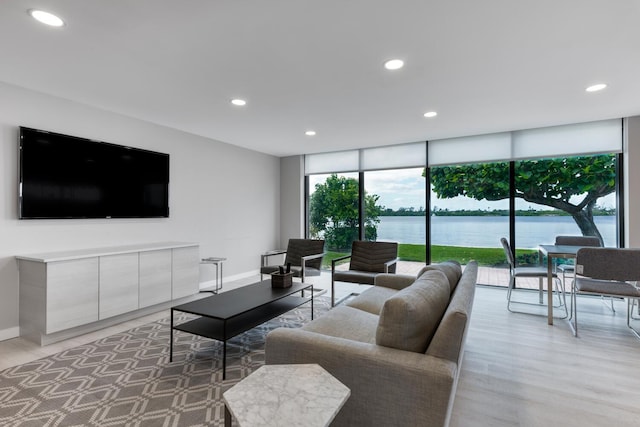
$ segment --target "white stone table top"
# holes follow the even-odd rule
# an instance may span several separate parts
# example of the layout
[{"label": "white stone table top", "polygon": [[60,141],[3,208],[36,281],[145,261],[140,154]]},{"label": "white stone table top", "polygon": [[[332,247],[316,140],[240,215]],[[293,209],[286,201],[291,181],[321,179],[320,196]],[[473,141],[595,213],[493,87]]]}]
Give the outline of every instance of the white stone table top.
[{"label": "white stone table top", "polygon": [[290,364],[288,365],[264,365],[224,393],[223,398],[230,412],[241,427],[264,426],[294,426],[315,427],[328,426],[350,395],[349,389],[317,364]]}]

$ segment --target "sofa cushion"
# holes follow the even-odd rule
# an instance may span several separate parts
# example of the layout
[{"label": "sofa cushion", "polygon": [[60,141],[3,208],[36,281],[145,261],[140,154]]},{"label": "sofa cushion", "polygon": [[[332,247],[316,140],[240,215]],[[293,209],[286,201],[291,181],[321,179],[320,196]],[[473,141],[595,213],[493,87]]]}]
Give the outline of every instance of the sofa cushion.
[{"label": "sofa cushion", "polygon": [[450,288],[450,294],[452,294],[456,287],[462,275],[462,269],[460,264],[456,261],[452,260],[440,263],[427,265],[422,268],[418,275],[418,277],[427,271],[437,270],[443,272],[447,277]]},{"label": "sofa cushion", "polygon": [[376,341],[378,345],[414,352],[425,352],[431,339],[446,308],[449,300],[450,290],[448,279],[443,272],[436,270],[431,270],[425,272],[414,284],[398,292],[386,301],[381,312],[376,333]]},{"label": "sofa cushion", "polygon": [[346,306],[339,306],[332,309],[327,313],[302,327],[304,330],[330,336],[342,338],[371,344],[375,343],[376,331],[378,324],[378,316],[362,310]]},{"label": "sofa cushion", "polygon": [[463,347],[471,313],[475,292],[478,267],[476,261],[470,261],[465,268],[464,273],[460,280],[434,335],[428,347],[426,354],[440,358],[449,360],[455,363],[461,362],[463,351]]},{"label": "sofa cushion", "polygon": [[348,301],[345,305],[355,308],[377,315],[379,315],[386,300],[397,293],[399,291],[386,287],[375,286],[369,289],[368,289],[352,300]]}]

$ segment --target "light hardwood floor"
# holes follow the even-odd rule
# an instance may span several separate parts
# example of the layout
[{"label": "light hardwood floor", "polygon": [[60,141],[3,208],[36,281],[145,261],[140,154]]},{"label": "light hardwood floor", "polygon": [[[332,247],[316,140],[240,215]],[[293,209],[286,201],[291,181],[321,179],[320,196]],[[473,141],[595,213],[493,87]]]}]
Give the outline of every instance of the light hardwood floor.
[{"label": "light hardwood floor", "polygon": [[[477,290],[461,373],[451,423],[451,427],[486,426],[640,426],[640,341],[629,332],[625,324],[626,303],[616,302],[617,313],[613,314],[599,299],[586,297],[579,300],[580,338],[574,338],[566,320],[557,320],[553,326],[547,325],[545,307],[527,308],[541,315],[510,313],[506,310],[506,289],[480,286]],[[0,342],[0,369],[34,360],[77,345],[168,316],[168,311],[162,312],[49,346],[41,347],[19,338]],[[256,278],[247,279],[224,285],[224,291],[253,282]],[[340,294],[361,291],[366,287],[339,285]],[[329,288],[327,275],[313,281],[320,288]]]},{"label": "light hardwood floor", "polygon": [[[479,286],[477,290],[451,425],[456,427],[475,426],[640,426],[640,341],[626,328],[626,302],[616,300],[615,305],[617,311],[614,315],[599,298],[578,297],[579,338],[574,338],[567,320],[555,320],[553,327],[548,325],[545,317],[528,314],[511,313],[506,310],[506,290]],[[546,308],[537,312],[545,314]]]}]

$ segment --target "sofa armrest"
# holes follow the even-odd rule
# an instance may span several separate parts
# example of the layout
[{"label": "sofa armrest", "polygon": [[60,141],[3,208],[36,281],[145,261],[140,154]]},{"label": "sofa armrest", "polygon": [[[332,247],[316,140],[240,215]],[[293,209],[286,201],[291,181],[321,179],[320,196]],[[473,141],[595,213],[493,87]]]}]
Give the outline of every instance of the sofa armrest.
[{"label": "sofa armrest", "polygon": [[379,273],[375,278],[375,285],[389,288],[399,290],[403,289],[409,286],[415,282],[416,277],[412,275],[397,274],[389,273]]},{"label": "sofa armrest", "polygon": [[267,335],[265,351],[267,364],[285,364],[318,363],[351,390],[351,395],[331,426],[364,425],[388,426],[395,425],[444,426],[448,418],[454,391],[457,368],[455,363],[420,353],[416,353],[328,336],[300,329],[278,328]]}]

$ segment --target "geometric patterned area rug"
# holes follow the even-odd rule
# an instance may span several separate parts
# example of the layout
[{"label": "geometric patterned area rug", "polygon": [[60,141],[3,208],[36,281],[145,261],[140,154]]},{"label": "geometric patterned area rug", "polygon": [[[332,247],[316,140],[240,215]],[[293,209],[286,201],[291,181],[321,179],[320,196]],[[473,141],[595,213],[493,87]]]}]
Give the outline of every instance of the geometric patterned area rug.
[{"label": "geometric patterned area rug", "polygon": [[[174,331],[174,351],[173,362],[169,363],[170,318],[151,323],[0,372],[0,427],[81,426],[224,426],[224,405],[221,394],[264,363],[264,342],[268,332],[279,327],[299,327],[310,320],[310,303],[297,308],[232,339],[227,342],[227,367],[226,380],[222,382],[222,342]],[[329,309],[329,300],[325,297],[314,298],[314,319]],[[176,313],[176,323],[193,317],[183,314],[180,319]]]}]

